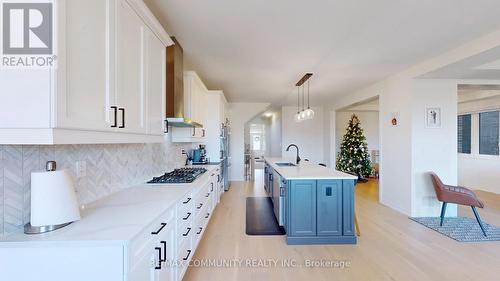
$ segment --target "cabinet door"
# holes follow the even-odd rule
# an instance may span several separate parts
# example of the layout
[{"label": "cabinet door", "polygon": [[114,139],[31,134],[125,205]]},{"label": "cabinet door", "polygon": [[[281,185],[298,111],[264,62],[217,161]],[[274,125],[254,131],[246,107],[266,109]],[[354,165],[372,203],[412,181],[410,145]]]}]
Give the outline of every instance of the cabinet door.
[{"label": "cabinet door", "polygon": [[160,244],[159,245],[162,249],[163,258],[164,262],[162,265],[162,269],[158,271],[158,280],[165,281],[175,280],[175,268],[173,265],[175,261],[175,251],[176,247],[175,242],[175,228],[172,226],[167,229],[161,233],[159,240]]},{"label": "cabinet door", "polygon": [[342,180],[321,180],[317,182],[317,234],[320,236],[338,236],[342,235]]},{"label": "cabinet door", "polygon": [[354,211],[355,213],[354,204],[354,196],[355,180],[342,180],[343,189],[342,193],[343,201],[343,236],[355,236]]},{"label": "cabinet door", "polygon": [[117,34],[117,88],[116,105],[121,109],[118,113],[118,121],[119,131],[131,133],[146,133],[145,108],[145,64],[144,60],[145,56],[145,33],[147,28],[143,23],[141,19],[129,5],[126,0],[118,0],[119,2],[117,15],[118,19]]},{"label": "cabinet door", "polygon": [[[57,25],[59,37],[58,48],[59,46],[57,78],[58,83],[57,92],[57,116],[56,127],[61,128],[84,129],[102,131],[112,131],[111,125],[114,121],[114,115],[110,107],[114,102],[114,92],[113,85],[107,82],[113,79],[114,68],[110,67],[114,54],[113,29],[114,19],[114,0],[87,0],[83,1],[72,0],[68,1],[59,1],[59,19],[62,23]],[[89,20],[88,15],[92,15],[92,20]]]},{"label": "cabinet door", "polygon": [[292,182],[291,180],[289,196],[289,212],[290,216],[289,221],[290,222],[289,229],[290,231],[289,236],[316,236],[316,180],[297,180]]},{"label": "cabinet door", "polygon": [[147,68],[147,103],[148,105],[147,110],[148,134],[155,135],[163,135],[164,133],[165,105],[165,100],[166,58],[166,49],[162,42],[148,29],[146,29],[147,33],[147,58],[146,62]]}]

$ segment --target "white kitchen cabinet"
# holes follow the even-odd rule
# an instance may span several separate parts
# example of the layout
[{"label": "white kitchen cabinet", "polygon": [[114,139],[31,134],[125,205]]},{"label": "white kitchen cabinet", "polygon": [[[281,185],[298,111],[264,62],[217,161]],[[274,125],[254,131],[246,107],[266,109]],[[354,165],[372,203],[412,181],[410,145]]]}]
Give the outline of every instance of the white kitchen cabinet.
[{"label": "white kitchen cabinet", "polygon": [[[64,34],[59,41],[59,49],[57,79],[58,86],[57,93],[57,118],[56,123],[57,127],[71,129],[82,129],[100,131],[110,131],[110,125],[114,122],[110,107],[115,101],[114,89],[107,82],[111,74],[109,67],[110,59],[113,55],[109,50],[114,50],[114,42],[110,31],[106,27],[114,22],[114,13],[106,10],[111,1],[93,0],[84,1],[72,0],[59,2],[59,19],[62,23],[58,25],[58,34]],[[93,20],[88,20],[88,14],[93,14]]]},{"label": "white kitchen cabinet", "polygon": [[207,108],[207,88],[197,74],[193,71],[184,71],[184,113],[186,118],[199,124],[203,125],[203,127],[192,128],[172,127],[172,142],[204,143],[206,141],[207,131],[205,125],[210,117],[209,114],[209,108]]},{"label": "white kitchen cabinet", "polygon": [[[55,17],[54,34],[57,59],[57,69],[0,70],[0,82],[4,90],[0,94],[0,144],[49,144],[163,142],[165,96],[165,47],[173,43],[161,26],[141,0],[71,0],[63,1],[55,0]],[[92,21],[87,19],[91,13]]]},{"label": "white kitchen cabinet", "polygon": [[116,65],[117,74],[116,103],[118,107],[118,115],[117,128],[129,133],[146,133],[147,130],[146,125],[145,103],[146,99],[145,86],[145,61],[146,53],[145,46],[147,41],[146,36],[146,30],[147,28],[135,11],[130,6],[126,0],[118,0],[119,4],[117,8],[117,23],[116,42],[117,46]]},{"label": "white kitchen cabinet", "polygon": [[207,166],[207,172],[193,184],[174,186],[160,186],[142,185],[129,188],[86,206],[82,211],[82,219],[63,229],[44,235],[32,235],[16,234],[0,240],[0,277],[4,280],[35,281],[41,280],[39,276],[50,276],[50,280],[57,281],[181,281],[204,233],[217,203],[215,185],[220,171],[218,166]]},{"label": "white kitchen cabinet", "polygon": [[185,117],[193,121],[198,123],[203,124],[205,120],[204,114],[206,105],[205,102],[205,97],[208,90],[198,75],[193,71],[184,71],[184,109]]},{"label": "white kitchen cabinet", "polygon": [[147,48],[147,64],[146,62],[147,70],[146,77],[148,78],[146,83],[147,101],[147,110],[148,134],[153,135],[158,135],[163,136],[164,132],[164,122],[166,106],[165,100],[166,70],[166,49],[163,43],[150,30],[146,29],[147,35],[147,40],[146,44]]}]

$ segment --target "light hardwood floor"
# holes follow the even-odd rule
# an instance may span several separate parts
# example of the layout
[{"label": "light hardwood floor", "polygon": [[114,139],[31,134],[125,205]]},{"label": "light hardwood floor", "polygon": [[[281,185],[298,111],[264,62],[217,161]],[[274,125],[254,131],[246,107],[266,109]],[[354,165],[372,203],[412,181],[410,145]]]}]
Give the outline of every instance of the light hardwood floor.
[{"label": "light hardwood floor", "polygon": [[[238,259],[244,262],[255,260],[259,261],[268,260],[278,261],[278,265],[269,267],[238,266],[232,267],[190,267],[183,280],[250,280],[254,281],[271,280],[408,280],[500,280],[500,242],[466,243],[459,243],[410,220],[404,215],[378,203],[378,185],[374,181],[356,186],[356,209],[362,235],[356,245],[287,246],[282,236],[246,236],[245,231],[245,198],[249,196],[264,196],[261,174],[257,173],[255,182],[233,182],[230,191],[224,194],[222,201],[215,212],[194,257],[195,261],[208,260],[227,260]],[[485,202],[487,207],[480,212],[484,220],[493,224],[500,225],[500,196],[483,192],[477,193]],[[345,261],[350,263],[348,267],[341,268],[329,267],[303,267],[308,260]],[[299,267],[281,267],[282,260],[295,260]],[[460,208],[460,214],[470,216],[470,208]]]}]

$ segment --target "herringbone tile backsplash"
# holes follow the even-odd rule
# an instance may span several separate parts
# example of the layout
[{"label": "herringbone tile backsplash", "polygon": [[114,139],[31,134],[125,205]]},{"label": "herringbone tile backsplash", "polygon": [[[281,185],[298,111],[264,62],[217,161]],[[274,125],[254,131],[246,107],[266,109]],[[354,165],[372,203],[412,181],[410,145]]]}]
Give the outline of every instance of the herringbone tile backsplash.
[{"label": "herringbone tile backsplash", "polygon": [[[181,154],[182,149],[191,149],[192,144],[174,144],[167,141],[160,144],[89,145],[24,146],[0,145],[0,235],[4,235],[22,231],[23,225],[30,221],[30,180],[31,172],[44,170],[46,161],[57,160],[57,170],[67,169],[75,177],[78,200],[81,205],[91,202],[127,187],[144,182],[149,179],[162,173],[184,165],[185,159]],[[76,179],[76,161],[86,161],[86,176]]]}]

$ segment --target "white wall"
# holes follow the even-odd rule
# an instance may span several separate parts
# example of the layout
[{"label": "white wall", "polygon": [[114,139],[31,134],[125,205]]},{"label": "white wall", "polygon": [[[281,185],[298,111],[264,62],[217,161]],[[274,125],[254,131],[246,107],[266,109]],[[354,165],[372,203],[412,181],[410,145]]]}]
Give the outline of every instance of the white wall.
[{"label": "white wall", "polygon": [[500,194],[500,187],[498,184],[500,181],[500,156],[479,155],[479,148],[478,139],[479,135],[478,128],[478,116],[476,112],[494,109],[498,109],[500,105],[500,96],[487,99],[463,103],[459,103],[459,113],[475,113],[472,117],[472,126],[471,130],[472,140],[472,154],[459,154],[458,159],[458,184],[464,186],[474,189],[482,190]]},{"label": "white wall", "polygon": [[325,130],[324,125],[323,108],[319,107],[311,107],[315,112],[315,119],[303,121],[298,123],[294,121],[294,116],[297,111],[296,107],[286,106],[282,108],[282,153],[283,157],[294,161],[296,156],[295,148],[293,148],[288,152],[285,151],[288,145],[294,143],[300,148],[300,157],[318,163],[325,163],[325,159],[329,159],[325,156],[324,149],[324,138]]},{"label": "white wall", "polygon": [[359,111],[355,112],[351,111],[346,112],[342,111],[336,113],[336,153],[340,152],[340,145],[342,141],[345,134],[345,130],[353,113],[357,115],[361,123],[367,142],[369,151],[375,150],[379,150],[379,111]]},{"label": "white wall", "polygon": [[257,115],[265,110],[271,104],[267,103],[229,103],[229,117],[231,124],[230,154],[231,156],[229,174],[229,179],[232,181],[244,181],[244,149],[245,127],[246,123]]},{"label": "white wall", "polygon": [[[457,177],[456,128],[456,116],[453,117],[455,121],[451,121],[451,113],[456,114],[457,110],[456,97],[450,97],[450,89],[458,84],[497,84],[496,81],[464,80],[448,81],[421,81],[418,77],[440,68],[492,49],[500,45],[500,29],[446,53],[413,66],[401,72],[375,84],[353,92],[348,92],[343,96],[333,101],[331,106],[332,110],[339,110],[353,104],[379,96],[380,116],[380,169],[381,173],[379,194],[381,203],[409,215],[435,215],[440,212],[436,205],[426,198],[431,187],[429,181],[424,180],[423,171],[433,170],[442,176],[443,181],[449,184],[457,184]],[[435,131],[414,127],[425,121],[425,107],[433,105],[442,106],[444,122],[442,128]],[[440,147],[443,141],[453,147],[438,152],[432,138],[437,139]],[[399,125],[395,127],[391,125],[390,121],[393,113],[397,113],[399,117]],[[455,137],[454,145],[448,141]],[[443,93],[444,97],[435,97]]]},{"label": "white wall", "polygon": [[269,154],[272,157],[281,157],[282,155],[282,114],[281,110],[276,112],[272,114],[274,115],[270,118],[269,133],[269,145],[270,149]]},{"label": "white wall", "polygon": [[[457,185],[457,82],[449,80],[422,80],[414,80],[413,85],[412,106],[413,110],[412,129],[412,172],[413,176],[412,203],[412,216],[418,216],[439,215],[441,205],[436,199],[435,192],[430,178],[427,172],[434,171],[446,184]],[[441,108],[441,128],[426,128],[426,107],[436,107]],[[456,215],[456,205],[447,210],[447,215]]]}]

